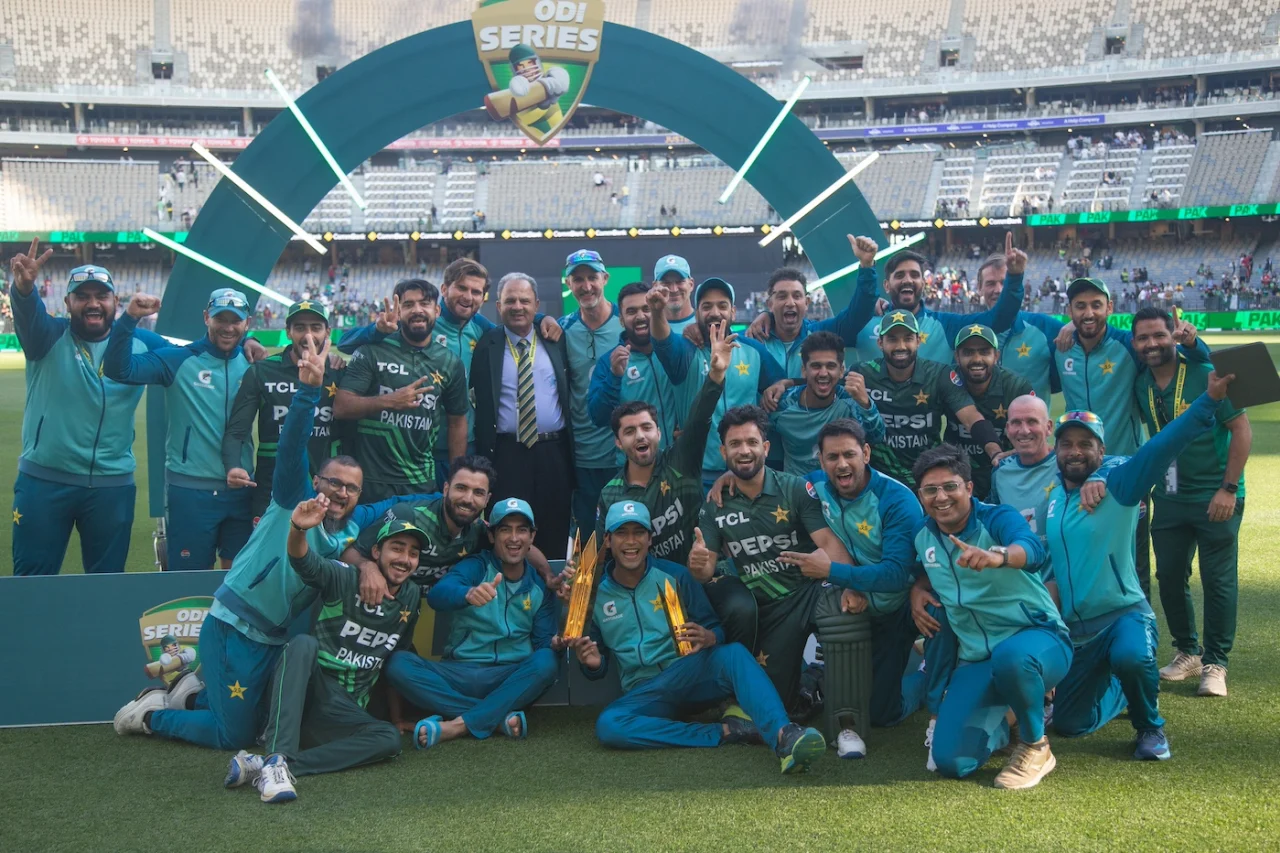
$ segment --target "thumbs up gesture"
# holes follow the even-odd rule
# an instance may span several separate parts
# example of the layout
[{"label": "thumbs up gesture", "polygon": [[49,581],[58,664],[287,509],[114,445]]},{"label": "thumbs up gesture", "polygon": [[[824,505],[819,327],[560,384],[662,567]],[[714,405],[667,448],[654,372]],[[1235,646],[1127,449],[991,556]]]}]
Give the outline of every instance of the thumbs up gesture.
[{"label": "thumbs up gesture", "polygon": [[498,587],[503,581],[502,573],[497,573],[492,581],[485,582],[471,588],[465,596],[466,601],[473,606],[480,607],[494,600],[497,596]]},{"label": "thumbs up gesture", "polygon": [[694,528],[694,542],[689,554],[687,564],[690,571],[694,578],[703,583],[708,582],[714,573],[716,558],[715,554],[707,548],[700,528]]}]

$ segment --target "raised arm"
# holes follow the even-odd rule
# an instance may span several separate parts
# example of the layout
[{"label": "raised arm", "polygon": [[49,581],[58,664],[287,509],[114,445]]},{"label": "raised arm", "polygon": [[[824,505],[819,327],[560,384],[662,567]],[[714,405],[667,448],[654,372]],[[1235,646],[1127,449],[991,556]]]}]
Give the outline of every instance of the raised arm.
[{"label": "raised arm", "polygon": [[914,534],[923,517],[919,503],[908,495],[909,500],[898,498],[896,494],[881,511],[881,559],[877,564],[861,565],[833,562],[830,575],[832,583],[861,592],[899,592],[910,587],[912,580],[912,568],[916,562]]},{"label": "raised arm", "polygon": [[[1110,470],[1107,479],[1107,490],[1121,505],[1135,506],[1165,474],[1168,468],[1195,438],[1211,427],[1221,399],[1225,398],[1227,381],[1219,379],[1215,373],[1210,376],[1209,391],[1197,398],[1185,411],[1170,422],[1139,449],[1137,453]],[[1214,397],[1216,385],[1222,396]]]}]

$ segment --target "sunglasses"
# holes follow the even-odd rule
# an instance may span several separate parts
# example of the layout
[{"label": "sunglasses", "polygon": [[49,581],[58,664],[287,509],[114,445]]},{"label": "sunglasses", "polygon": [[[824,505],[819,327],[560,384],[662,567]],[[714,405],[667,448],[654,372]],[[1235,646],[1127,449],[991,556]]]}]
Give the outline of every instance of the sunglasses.
[{"label": "sunglasses", "polygon": [[247,309],[248,305],[247,300],[239,295],[231,294],[224,294],[210,299],[209,308],[222,308],[231,307],[243,309]]},{"label": "sunglasses", "polygon": [[104,269],[91,269],[93,270],[73,271],[69,278],[72,283],[80,283],[88,281],[96,281],[109,284],[113,283],[110,273]]},{"label": "sunglasses", "polygon": [[1057,421],[1058,424],[1065,424],[1069,422],[1094,423],[1101,423],[1101,418],[1092,412],[1086,411],[1071,411],[1063,414]]},{"label": "sunglasses", "polygon": [[602,259],[599,253],[593,250],[579,250],[569,255],[566,261],[566,265],[573,265],[585,263],[602,263]]},{"label": "sunglasses", "polygon": [[930,498],[934,497],[941,491],[948,495],[955,495],[963,488],[963,484],[956,481],[949,481],[939,485],[931,485],[919,487],[921,494]]}]

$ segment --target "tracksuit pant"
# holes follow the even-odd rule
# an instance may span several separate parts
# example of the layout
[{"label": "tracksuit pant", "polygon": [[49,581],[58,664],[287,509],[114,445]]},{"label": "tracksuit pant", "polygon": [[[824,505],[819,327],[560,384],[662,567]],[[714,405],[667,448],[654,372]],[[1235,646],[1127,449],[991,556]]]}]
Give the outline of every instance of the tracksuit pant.
[{"label": "tracksuit pant", "polygon": [[207,615],[202,625],[198,648],[201,675],[206,688],[197,695],[196,710],[158,710],[153,713],[150,727],[155,734],[215,749],[225,750],[247,748],[253,745],[260,731],[266,696],[283,645],[266,645],[250,639],[216,617]]},{"label": "tracksuit pant", "polygon": [[312,635],[298,635],[285,646],[275,667],[269,693],[269,708],[263,740],[264,748],[270,754],[283,754],[291,772],[298,776],[333,772],[394,757],[401,752],[401,737],[395,725],[373,718],[336,679],[318,663],[318,642]]},{"label": "tracksuit pant", "polygon": [[136,496],[136,484],[105,487],[68,486],[19,472],[14,487],[12,542],[13,575],[55,575],[61,571],[72,529],[76,528],[80,535],[82,560],[85,573],[123,572],[128,555]]},{"label": "tracksuit pant", "polygon": [[872,653],[871,724],[875,726],[894,726],[916,711],[924,700],[927,686],[926,673],[905,673],[918,631],[911,616],[909,603],[905,603],[896,613],[871,615]]},{"label": "tracksuit pant", "polygon": [[1026,628],[997,644],[988,659],[980,662],[962,662],[957,665],[939,712],[933,738],[933,758],[941,775],[951,778],[963,778],[981,767],[994,751],[1008,743],[1009,729],[1005,716],[1007,709],[1015,714],[1023,741],[1036,742],[1044,736],[1044,694],[1064,677],[1072,663],[1072,648],[1064,635],[1049,628]]},{"label": "tracksuit pant", "polygon": [[206,490],[189,488],[170,484],[167,488],[167,513],[166,536],[169,571],[214,569],[217,555],[227,560],[233,559],[245,545],[253,529],[252,495],[249,489],[234,489]]},{"label": "tracksuit pant", "polygon": [[[1227,665],[1236,630],[1238,589],[1238,537],[1244,511],[1244,500],[1237,500],[1235,513],[1225,522],[1211,522],[1207,516],[1208,504],[1187,504],[1159,499],[1154,505],[1153,538],[1159,594],[1175,649],[1194,655],[1202,655],[1203,664]],[[1204,598],[1204,630],[1202,646],[1197,635],[1195,613],[1190,586],[1193,557],[1197,551]]]},{"label": "tracksuit pant", "polygon": [[597,720],[596,735],[604,746],[621,749],[637,749],[675,747],[718,747],[723,739],[721,723],[684,723],[677,718],[733,697],[757,725],[766,745],[776,746],[778,732],[789,722],[784,706],[768,676],[744,646],[734,643],[715,646],[678,659],[658,675],[636,686],[606,707]]},{"label": "tracksuit pant", "polygon": [[1075,644],[1071,668],[1059,685],[1054,699],[1053,725],[1057,732],[1067,736],[1079,736],[1094,732],[1128,708],[1131,724],[1139,732],[1161,728],[1165,723],[1158,710],[1159,679],[1156,657],[1158,638],[1156,618],[1149,610],[1127,610],[1087,641]]},{"label": "tracksuit pant", "polygon": [[522,662],[510,664],[490,664],[456,661],[427,661],[411,651],[396,652],[388,662],[386,674],[389,682],[407,701],[431,714],[441,714],[448,718],[461,717],[469,732],[478,739],[488,738],[513,713],[529,705],[555,682],[558,671],[558,658],[548,647],[536,651]]},{"label": "tracksuit pant", "polygon": [[945,694],[949,686],[958,662],[959,648],[958,639],[950,627],[944,607],[929,605],[927,610],[941,626],[932,638],[926,638],[924,644],[924,652],[926,692],[924,703],[929,713],[934,716],[938,714]]},{"label": "tracksuit pant", "polygon": [[572,496],[572,522],[582,533],[583,541],[595,529],[597,507],[603,487],[618,473],[618,466],[603,468],[591,468],[575,466],[575,486]]}]

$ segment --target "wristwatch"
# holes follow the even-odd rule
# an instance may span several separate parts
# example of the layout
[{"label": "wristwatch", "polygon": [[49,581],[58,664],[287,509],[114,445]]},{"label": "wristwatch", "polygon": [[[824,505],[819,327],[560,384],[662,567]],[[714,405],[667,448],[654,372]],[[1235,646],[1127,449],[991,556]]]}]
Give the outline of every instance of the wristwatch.
[{"label": "wristwatch", "polygon": [[1238,494],[1239,485],[1238,482],[1224,482],[1220,487],[1221,490],[1225,490],[1232,494]]},{"label": "wristwatch", "polygon": [[1009,550],[1006,546],[997,545],[987,549],[1001,556],[1001,564],[997,567],[1003,567],[1008,565],[1009,557]]}]

